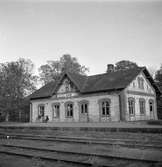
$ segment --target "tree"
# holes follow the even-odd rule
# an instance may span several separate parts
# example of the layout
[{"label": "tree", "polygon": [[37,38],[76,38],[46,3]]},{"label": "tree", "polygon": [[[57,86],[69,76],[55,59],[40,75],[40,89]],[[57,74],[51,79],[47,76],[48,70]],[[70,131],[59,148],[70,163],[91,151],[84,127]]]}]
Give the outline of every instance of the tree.
[{"label": "tree", "polygon": [[152,66],[149,66],[148,69],[149,72],[152,77],[153,79],[154,77],[156,72],[156,68]]},{"label": "tree", "polygon": [[[155,77],[155,81],[161,92],[162,92],[162,63],[160,69],[156,72]],[[157,97],[157,106],[158,118],[161,119],[162,119],[162,97],[158,96],[160,97]]]},{"label": "tree", "polygon": [[160,69],[156,72],[155,77],[155,81],[159,87],[162,92],[162,63]]},{"label": "tree", "polygon": [[84,66],[80,65],[77,59],[78,58],[72,57],[68,54],[64,54],[59,60],[55,61],[47,61],[47,64],[40,66],[39,70],[40,74],[40,80],[44,83],[42,84],[46,84],[51,81],[56,81],[60,76],[62,72],[68,71],[73,73],[77,73],[83,75],[85,75],[88,70],[88,68]]},{"label": "tree", "polygon": [[61,71],[62,71],[60,62],[58,61],[47,61],[47,64],[40,66],[39,70],[40,74],[40,79],[43,83],[44,85],[51,81],[55,81],[59,78]]},{"label": "tree", "polygon": [[26,60],[21,58],[21,59],[18,60],[14,62],[1,63],[0,66],[0,81],[1,85],[0,90],[0,109],[1,111],[5,116],[6,121],[8,121],[10,113],[17,112],[21,113],[19,109],[22,104],[24,97],[31,93],[32,92],[36,89],[35,85],[37,78],[37,77],[32,74],[32,71],[34,66],[31,60]]},{"label": "tree", "polygon": [[61,70],[61,72],[66,71],[72,72],[73,73],[77,73],[83,75],[85,75],[89,70],[88,68],[79,64],[77,58],[73,57],[70,56],[72,55],[66,54],[64,55],[60,58]]},{"label": "tree", "polygon": [[127,60],[123,60],[118,62],[115,64],[115,70],[121,70],[134,68],[139,66],[134,62]]}]

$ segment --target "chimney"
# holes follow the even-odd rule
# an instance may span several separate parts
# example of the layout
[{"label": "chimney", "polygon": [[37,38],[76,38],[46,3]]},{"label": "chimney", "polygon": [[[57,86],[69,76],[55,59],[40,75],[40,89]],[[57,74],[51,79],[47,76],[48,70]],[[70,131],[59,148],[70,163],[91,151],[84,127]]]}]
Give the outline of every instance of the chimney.
[{"label": "chimney", "polygon": [[112,64],[108,64],[107,67],[107,73],[112,72],[114,72],[114,65]]}]

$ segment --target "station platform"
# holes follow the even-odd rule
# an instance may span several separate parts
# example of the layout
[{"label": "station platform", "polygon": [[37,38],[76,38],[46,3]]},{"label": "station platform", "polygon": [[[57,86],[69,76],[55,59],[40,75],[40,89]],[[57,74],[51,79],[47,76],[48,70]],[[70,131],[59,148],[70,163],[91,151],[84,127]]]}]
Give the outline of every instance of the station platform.
[{"label": "station platform", "polygon": [[132,132],[151,133],[162,133],[162,124],[157,125],[153,124],[149,124],[146,122],[120,122],[102,123],[94,123],[96,122],[90,123],[77,123],[79,122],[73,123],[62,122],[54,123],[23,123],[7,122],[3,122],[1,123],[0,124],[0,128],[7,128],[12,129],[16,128],[25,129],[39,129],[46,130],[44,129],[55,130],[70,130],[89,131],[97,131],[124,132]]}]

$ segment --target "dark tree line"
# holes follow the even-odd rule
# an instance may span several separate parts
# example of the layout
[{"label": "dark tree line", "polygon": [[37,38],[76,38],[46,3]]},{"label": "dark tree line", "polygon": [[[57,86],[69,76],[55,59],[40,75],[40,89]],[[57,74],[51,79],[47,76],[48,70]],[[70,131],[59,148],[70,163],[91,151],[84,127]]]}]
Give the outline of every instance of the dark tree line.
[{"label": "dark tree line", "polygon": [[31,60],[27,60],[20,58],[19,60],[11,62],[3,63],[0,64],[0,85],[1,83],[0,90],[0,120],[11,121],[18,121],[23,120],[20,118],[28,117],[27,120],[29,120],[29,98],[26,96],[29,95],[34,91],[36,90],[36,86],[39,81],[41,81],[42,85],[49,83],[47,82],[56,81],[60,77],[63,72],[67,71],[82,74],[80,75],[85,75],[88,70],[88,68],[79,64],[79,63],[75,57],[71,57],[71,56],[67,54],[62,56],[59,60],[53,61],[48,61],[47,64],[40,66],[39,71],[39,76],[37,76],[33,74],[33,70],[34,66]]},{"label": "dark tree line", "polygon": [[33,67],[33,63],[29,60],[21,59],[18,60],[13,62],[1,63],[0,66],[0,114],[1,118],[5,119],[6,121],[11,120],[10,114],[11,115],[17,114],[21,115],[22,114],[22,110],[21,110],[24,106],[25,104],[24,97],[35,90],[36,90],[36,83],[37,77],[32,74]]},{"label": "dark tree line", "polygon": [[[155,81],[161,92],[162,94],[162,64],[160,68],[158,71],[157,70],[155,77]],[[157,97],[157,104],[158,118],[161,119],[162,119],[162,96],[158,96],[160,97]]]}]

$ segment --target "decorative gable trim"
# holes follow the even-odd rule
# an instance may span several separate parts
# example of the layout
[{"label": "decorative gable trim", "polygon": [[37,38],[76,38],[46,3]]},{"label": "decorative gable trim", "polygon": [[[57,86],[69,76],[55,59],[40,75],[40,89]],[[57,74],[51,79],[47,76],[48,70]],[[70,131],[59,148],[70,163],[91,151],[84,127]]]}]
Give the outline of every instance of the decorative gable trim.
[{"label": "decorative gable trim", "polygon": [[77,91],[81,92],[80,91],[80,90],[77,84],[72,78],[70,75],[71,74],[65,73],[61,76],[61,77],[57,84],[56,85],[54,92],[53,90],[53,95],[57,93],[56,92],[60,89],[59,88],[63,82],[66,77],[72,82],[77,89]]},{"label": "decorative gable trim", "polygon": [[155,95],[150,93],[143,92],[137,91],[127,90],[127,93],[130,94],[137,95],[146,96],[150,96],[155,97]]}]

